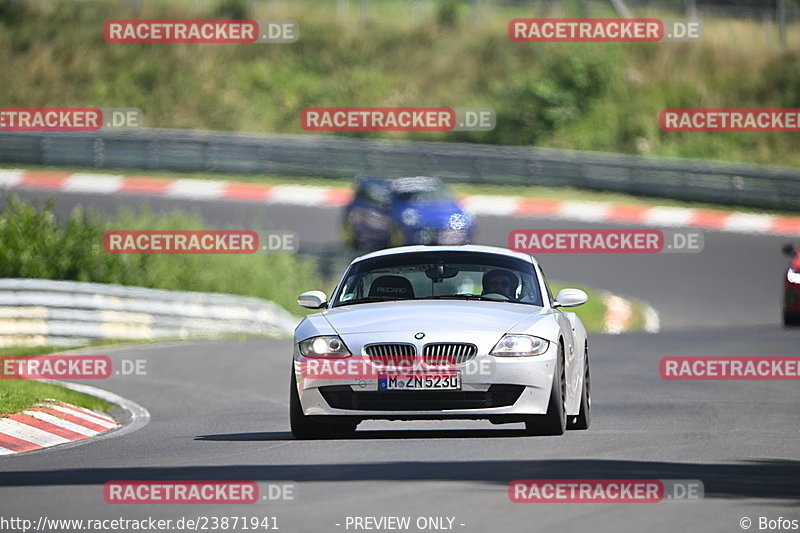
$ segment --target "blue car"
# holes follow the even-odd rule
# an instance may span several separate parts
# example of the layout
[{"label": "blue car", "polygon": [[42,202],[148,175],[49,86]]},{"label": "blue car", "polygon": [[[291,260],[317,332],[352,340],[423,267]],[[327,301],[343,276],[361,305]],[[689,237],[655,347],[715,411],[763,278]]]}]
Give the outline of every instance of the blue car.
[{"label": "blue car", "polygon": [[428,177],[409,177],[390,179],[367,176],[357,177],[353,199],[345,209],[343,224],[345,239],[350,246],[359,249],[370,249],[419,244],[465,244],[471,241],[474,230],[473,219],[460,208],[455,199],[439,179]]}]

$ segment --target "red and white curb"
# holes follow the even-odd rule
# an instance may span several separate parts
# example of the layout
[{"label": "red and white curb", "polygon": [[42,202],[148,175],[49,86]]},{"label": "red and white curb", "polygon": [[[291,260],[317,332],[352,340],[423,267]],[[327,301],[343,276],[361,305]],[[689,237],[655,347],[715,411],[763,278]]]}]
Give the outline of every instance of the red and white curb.
[{"label": "red and white curb", "polygon": [[[47,379],[36,380],[55,385],[102,399],[117,406],[127,413],[123,424],[106,415],[60,402],[49,400],[20,414],[30,418],[14,419],[17,415],[0,418],[0,454],[10,461],[13,456],[21,456],[42,451],[58,445],[57,450],[109,438],[118,438],[141,429],[149,423],[150,414],[145,408],[133,401],[106,390],[88,385]],[[45,409],[44,413],[57,419],[56,423],[48,417],[34,416],[27,412],[42,413],[41,409]],[[44,430],[41,426],[41,422],[49,422],[60,429],[56,430],[48,427]],[[25,442],[13,447],[9,436]],[[67,437],[62,431],[72,431]],[[31,418],[39,421],[31,423]],[[54,413],[47,412],[50,408]]]},{"label": "red and white curb", "polygon": [[[185,179],[170,179],[102,174],[0,169],[0,188],[15,189],[34,189],[93,194],[136,194],[188,200],[246,201],[280,205],[333,207],[345,205],[352,198],[352,190],[344,188],[298,185],[271,185],[209,180]],[[800,216],[782,216],[710,209],[697,209],[660,206],[652,207],[623,203],[570,201],[556,199],[485,195],[467,195],[460,198],[463,206],[474,215],[535,217],[580,222],[631,224],[658,227],[696,228],[739,233],[785,235],[800,235]]]},{"label": "red and white curb", "polygon": [[606,307],[606,311],[604,317],[604,323],[603,332],[609,334],[620,334],[629,331],[633,322],[634,316],[634,308],[637,304],[642,307],[643,318],[644,322],[644,331],[651,333],[657,333],[660,329],[660,319],[657,311],[649,305],[639,302],[635,302],[611,293],[603,293],[603,299]]},{"label": "red and white curb", "polygon": [[54,400],[49,400],[18,413],[0,418],[0,455],[7,455],[37,450],[48,447],[93,437],[117,428],[120,424],[108,415]]}]

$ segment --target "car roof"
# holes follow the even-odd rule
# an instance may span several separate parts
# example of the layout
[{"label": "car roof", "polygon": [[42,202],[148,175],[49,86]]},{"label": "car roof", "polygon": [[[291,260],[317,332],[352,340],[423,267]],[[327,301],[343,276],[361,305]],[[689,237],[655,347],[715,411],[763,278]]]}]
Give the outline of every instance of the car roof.
[{"label": "car roof", "polygon": [[440,189],[443,184],[438,178],[419,176],[415,177],[405,177],[392,180],[392,188],[394,192],[401,193],[409,193],[434,190]]},{"label": "car roof", "polygon": [[437,190],[443,187],[442,181],[438,178],[425,176],[399,177],[390,178],[371,175],[362,175],[357,177],[357,181],[358,185],[376,184],[381,186],[394,193],[404,193],[417,192],[433,190]]},{"label": "car roof", "polygon": [[482,245],[413,245],[380,250],[363,255],[354,259],[351,264],[367,259],[395,255],[410,253],[429,252],[448,252],[452,251],[465,252],[477,252],[486,253],[511,257],[538,264],[532,256],[505,248]]}]

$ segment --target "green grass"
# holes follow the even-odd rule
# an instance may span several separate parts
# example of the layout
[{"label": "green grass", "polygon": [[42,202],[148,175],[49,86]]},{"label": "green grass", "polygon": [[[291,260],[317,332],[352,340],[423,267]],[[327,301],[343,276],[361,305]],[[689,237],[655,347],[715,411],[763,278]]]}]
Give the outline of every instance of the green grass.
[{"label": "green grass", "polygon": [[[9,277],[66,280],[138,286],[171,290],[226,293],[259,297],[273,301],[295,313],[299,312],[296,302],[296,295],[306,290],[309,285],[322,286],[314,260],[289,254],[206,255],[202,254],[172,255],[118,255],[106,253],[101,242],[106,230],[198,230],[209,229],[199,215],[180,212],[156,215],[148,211],[123,210],[113,220],[102,219],[92,211],[76,207],[67,221],[57,221],[50,203],[39,209],[21,200],[12,194],[0,212],[0,277]],[[257,231],[265,230],[255,225],[246,229]]]},{"label": "green grass", "polygon": [[46,400],[53,399],[96,411],[106,411],[112,409],[114,405],[101,399],[56,385],[34,381],[5,379],[0,381],[0,415],[20,412]]},{"label": "green grass", "polygon": [[[97,411],[107,411],[112,409],[115,405],[98,398],[56,385],[23,379],[0,379],[0,415],[15,413],[22,411],[49,398]],[[44,346],[31,347],[25,346],[0,348],[0,357],[45,355],[63,351],[62,347]]]},{"label": "green grass", "polygon": [[[512,144],[800,166],[797,133],[665,133],[658,128],[658,113],[666,107],[726,107],[799,108],[800,100],[800,22],[788,24],[788,52],[780,51],[774,21],[706,18],[703,41],[692,43],[514,43],[507,36],[507,22],[513,17],[559,15],[542,8],[533,14],[529,6],[485,6],[477,16],[470,11],[470,2],[426,2],[415,17],[410,2],[371,0],[370,15],[361,20],[357,0],[349,1],[349,14],[339,18],[334,1],[272,0],[266,3],[235,0],[126,2],[54,0],[50,2],[7,2],[0,4],[0,79],[4,106],[60,106],[137,107],[143,110],[146,126],[157,127],[261,132],[300,133],[299,111],[310,106],[420,106],[493,107],[497,114],[497,128],[492,132],[361,133],[357,136]],[[100,35],[103,22],[110,18],[207,18],[247,16],[254,18],[296,19],[301,27],[297,43],[276,45],[107,44]],[[560,16],[579,16],[581,1],[559,2]],[[611,14],[610,6],[585,14],[598,17]],[[636,6],[636,16],[660,15]]]},{"label": "green grass", "polygon": [[0,348],[0,357],[11,356],[25,356],[46,355],[63,351],[63,347],[49,346],[45,345],[43,346],[20,346],[4,347]]}]

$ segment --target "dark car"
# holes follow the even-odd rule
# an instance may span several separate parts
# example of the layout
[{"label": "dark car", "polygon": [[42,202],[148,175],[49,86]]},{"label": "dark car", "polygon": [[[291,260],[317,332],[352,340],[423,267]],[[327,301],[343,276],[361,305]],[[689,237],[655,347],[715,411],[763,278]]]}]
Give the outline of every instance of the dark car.
[{"label": "dark car", "polygon": [[458,204],[453,196],[439,179],[428,177],[408,177],[391,179],[368,176],[363,176],[356,179],[354,198],[345,208],[343,226],[346,241],[354,248],[370,249],[419,244],[459,245],[469,243],[473,235],[474,227],[472,219]]},{"label": "dark car", "polygon": [[783,248],[783,253],[791,258],[789,266],[784,278],[783,320],[785,326],[800,326],[800,253],[792,244],[786,244]]}]

